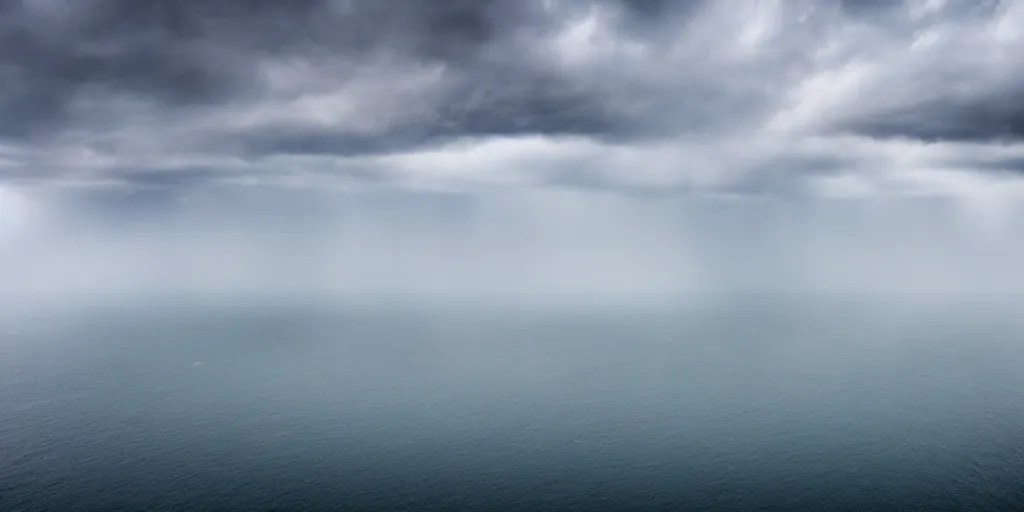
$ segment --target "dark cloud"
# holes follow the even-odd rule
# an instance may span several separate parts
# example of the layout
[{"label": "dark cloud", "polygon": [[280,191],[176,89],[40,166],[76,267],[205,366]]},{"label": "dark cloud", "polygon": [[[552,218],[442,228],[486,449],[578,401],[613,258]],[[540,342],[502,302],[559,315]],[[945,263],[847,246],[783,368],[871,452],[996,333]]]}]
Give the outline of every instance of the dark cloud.
[{"label": "dark cloud", "polygon": [[228,101],[254,85],[256,66],[270,55],[308,56],[321,54],[356,58],[377,52],[413,59],[432,59],[455,62],[469,59],[474,51],[494,39],[508,23],[516,20],[512,2],[418,0],[402,3],[401,9],[383,2],[308,0],[226,0],[215,2],[194,2],[186,0],[91,0],[78,3],[6,3],[0,26],[0,66],[4,71],[4,84],[0,90],[0,108],[5,114],[0,128],[6,136],[26,135],[63,120],[70,106],[85,95],[98,93],[129,94],[177,108]]},{"label": "dark cloud", "polygon": [[[674,143],[687,148],[654,165],[661,174],[718,173],[729,179],[700,178],[710,186],[772,194],[801,189],[800,180],[862,166],[865,152],[902,141],[1018,144],[1024,134],[1024,111],[1019,107],[1021,68],[1012,57],[1020,8],[1010,2],[954,0],[935,3],[909,1],[746,2],[735,6],[704,0],[216,0],[0,0],[0,142],[23,151],[0,156],[0,180],[107,180],[142,189],[188,188],[225,178],[263,179],[269,173],[327,174],[368,183],[399,179],[404,171],[383,170],[366,161],[444,147],[456,143],[503,139],[588,140],[594,148],[543,146],[541,157],[496,156],[546,169],[552,165],[597,165],[607,155],[620,169],[550,171],[544,185],[627,189],[635,167],[645,168],[644,151]],[[835,151],[835,158],[804,156],[805,141],[818,138],[816,152]],[[849,135],[877,144],[847,148]],[[687,179],[651,179],[669,189]],[[617,157],[622,147],[639,148],[628,157]],[[881,151],[880,162],[896,153]]]},{"label": "dark cloud", "polygon": [[693,19],[708,2],[708,0],[611,0],[610,3],[622,9],[624,16],[622,22],[631,33],[642,37],[654,35],[653,27],[657,27],[659,32],[664,29],[665,24],[671,24],[678,29],[684,27],[679,23]]},{"label": "dark cloud", "polygon": [[493,69],[486,71],[480,70],[455,82],[425,115],[416,116],[381,131],[369,133],[348,133],[343,130],[327,127],[303,129],[273,128],[239,134],[243,148],[252,155],[277,154],[323,154],[346,155],[379,154],[417,149],[453,141],[468,135],[479,137],[526,135],[586,136],[611,139],[628,137],[635,128],[625,118],[609,111],[608,106],[595,94],[576,88],[565,80],[539,71],[523,71],[519,77],[515,69]]},{"label": "dark cloud", "polygon": [[[74,4],[10,3],[0,26],[0,65],[5,71],[5,84],[0,92],[0,107],[5,112],[0,134],[10,137],[47,134],[67,117],[71,106],[96,94],[126,94],[179,109],[230,101],[258,86],[255,67],[266,57],[276,55],[349,57],[355,60],[379,53],[413,61],[444,62],[460,81],[441,105],[440,123],[420,132],[428,139],[435,129],[443,135],[520,133],[525,131],[578,133],[610,130],[611,120],[601,120],[600,101],[592,91],[572,90],[547,71],[515,58],[526,58],[499,46],[523,30],[532,29],[541,34],[564,20],[544,16],[541,3],[488,0],[417,0],[402,3],[400,9],[384,1],[303,0],[285,2],[265,0],[226,0],[215,2],[194,2],[182,0],[93,0]],[[623,0],[624,11],[649,22],[669,9],[667,2]],[[482,62],[480,56],[489,48],[500,54],[500,62]],[[479,96],[477,90],[485,90],[486,100],[470,107],[462,99]]]},{"label": "dark cloud", "polygon": [[994,162],[987,162],[979,164],[976,162],[972,162],[972,164],[984,169],[985,168],[990,168],[997,171],[1017,173],[1024,174],[1024,156],[1020,156],[1022,157],[1002,159]]},{"label": "dark cloud", "polygon": [[357,135],[339,134],[329,130],[308,130],[269,129],[253,133],[243,134],[236,143],[241,145],[246,153],[253,155],[333,155],[344,156],[384,154],[400,149],[410,150],[424,146],[433,141],[421,133],[407,130],[403,133],[390,133],[385,137],[378,135]]},{"label": "dark cloud", "polygon": [[1003,173],[1011,175],[1016,174],[1024,174],[1024,155],[1019,156],[996,156],[967,158],[962,157],[952,159],[947,163],[955,167],[973,169],[996,174]]},{"label": "dark cloud", "polygon": [[[444,64],[455,81],[451,93],[440,105],[440,123],[423,132],[441,131],[441,135],[568,132],[572,134],[613,130],[613,119],[603,119],[600,92],[570,85],[557,69],[545,69],[529,59],[534,57],[516,46],[517,38],[542,36],[562,27],[567,18],[585,12],[586,5],[617,4],[630,23],[648,26],[668,14],[694,11],[702,2],[675,3],[647,0],[578,0],[546,12],[543,3],[490,0],[412,0],[399,4],[366,0],[226,0],[205,3],[182,0],[90,0],[73,4],[18,2],[8,4],[0,29],[0,65],[5,71],[5,83],[0,90],[0,107],[5,113],[0,132],[4,137],[46,136],[66,122],[88,123],[90,119],[70,119],[73,107],[86,110],[93,97],[125,95],[178,110],[222,104],[262,93],[257,67],[268,58],[332,59],[357,63],[376,58]],[[331,67],[335,80],[343,80],[357,68]],[[477,104],[468,107],[465,100],[474,98]]]},{"label": "dark cloud", "polygon": [[492,68],[475,75],[461,83],[442,103],[437,122],[429,127],[430,131],[449,136],[467,133],[478,133],[484,135],[512,135],[526,133],[588,135],[612,134],[617,130],[628,130],[621,119],[615,119],[608,106],[595,92],[578,87],[566,79],[546,72],[524,68]]},{"label": "dark cloud", "polygon": [[957,97],[942,98],[917,105],[910,105],[874,114],[870,118],[854,120],[846,128],[854,133],[881,138],[908,138],[926,141],[1011,142],[1024,140],[1024,107],[1020,100],[1024,95],[1024,86],[1016,90],[999,96]]},{"label": "dark cloud", "polygon": [[905,6],[906,0],[840,0],[839,3],[845,14],[856,16],[870,16],[898,14]]},{"label": "dark cloud", "polygon": [[1024,92],[1024,69],[1014,55],[1020,51],[1019,25],[1022,20],[1019,7],[1015,2],[951,0],[943,2],[879,2],[862,0],[843,2],[844,9],[850,17],[872,16],[869,34],[875,37],[873,51],[853,52],[850,60],[873,63],[872,77],[864,83],[853,103],[830,124],[846,132],[881,139],[906,139],[930,142],[990,142],[1001,143],[1019,141],[1024,137],[1024,111],[1018,99]]},{"label": "dark cloud", "polygon": [[207,182],[225,175],[225,169],[209,167],[158,168],[147,168],[143,173],[136,169],[131,169],[110,173],[111,176],[135,188],[180,188],[199,183]]},{"label": "dark cloud", "polygon": [[240,62],[217,59],[217,52],[197,36],[189,33],[186,21],[174,15],[170,2],[96,2],[54,7],[52,12],[34,12],[25,5],[0,21],[0,65],[4,70],[5,83],[0,98],[0,109],[7,113],[0,125],[0,133],[9,136],[36,135],[62,121],[73,105],[90,94],[105,93],[137,95],[173,106],[184,106],[226,99],[241,82],[237,69]]},{"label": "dark cloud", "polygon": [[[844,14],[852,17],[894,23],[906,23],[914,17],[907,15],[915,8],[921,8],[924,3],[911,0],[839,0],[840,7]],[[934,22],[938,18],[944,18],[949,21],[964,21],[964,17],[991,15],[996,10],[1000,7],[1004,0],[946,0],[948,1],[935,3],[931,16],[924,16],[921,21],[928,22]]]}]

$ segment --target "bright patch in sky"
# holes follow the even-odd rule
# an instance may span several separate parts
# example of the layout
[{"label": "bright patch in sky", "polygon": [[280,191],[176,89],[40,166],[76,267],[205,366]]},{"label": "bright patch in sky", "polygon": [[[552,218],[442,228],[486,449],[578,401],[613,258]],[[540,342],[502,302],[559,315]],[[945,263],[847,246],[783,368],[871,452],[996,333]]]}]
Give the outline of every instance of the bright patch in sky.
[{"label": "bright patch in sky", "polygon": [[27,208],[25,199],[9,188],[0,188],[0,236],[6,236],[20,230],[24,227],[27,215]]}]

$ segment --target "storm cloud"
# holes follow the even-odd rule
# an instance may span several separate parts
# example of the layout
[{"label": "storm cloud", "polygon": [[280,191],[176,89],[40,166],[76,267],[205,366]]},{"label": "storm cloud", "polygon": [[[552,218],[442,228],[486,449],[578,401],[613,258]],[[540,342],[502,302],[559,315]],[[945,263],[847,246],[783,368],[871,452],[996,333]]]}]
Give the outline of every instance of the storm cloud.
[{"label": "storm cloud", "polygon": [[[1024,69],[1016,57],[1022,46],[1022,8],[1014,2],[945,0],[890,2],[673,2],[625,0],[440,1],[381,2],[361,0],[226,0],[221,2],[94,0],[9,0],[0,5],[0,111],[1,174],[5,181],[24,183],[122,183],[128,186],[190,186],[202,181],[289,180],[288,173],[408,184],[434,182],[443,188],[499,180],[487,172],[507,174],[537,185],[635,188],[637,181],[651,188],[698,189],[802,190],[823,174],[861,173],[865,164],[876,170],[862,178],[877,181],[887,167],[942,168],[949,145],[995,145],[1020,154],[1022,112],[1018,105]],[[407,164],[422,155],[478,153],[486,148],[503,148],[484,169],[432,173]],[[780,170],[776,162],[818,162],[829,162]],[[972,172],[972,161],[964,155],[956,172]]]}]

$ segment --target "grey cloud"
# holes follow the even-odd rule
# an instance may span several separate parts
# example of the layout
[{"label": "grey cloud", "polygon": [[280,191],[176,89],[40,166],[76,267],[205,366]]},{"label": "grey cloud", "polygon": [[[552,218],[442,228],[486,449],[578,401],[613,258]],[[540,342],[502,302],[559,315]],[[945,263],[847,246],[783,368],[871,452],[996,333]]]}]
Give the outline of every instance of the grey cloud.
[{"label": "grey cloud", "polygon": [[172,16],[153,15],[160,4],[147,2],[131,2],[140,7],[112,6],[117,2],[83,2],[91,5],[72,4],[54,5],[51,12],[32,12],[26,3],[0,21],[0,64],[5,70],[5,89],[0,99],[5,116],[0,128],[5,136],[36,135],[62,121],[73,104],[86,95],[104,92],[139,95],[175,106],[183,106],[226,98],[239,78],[233,70],[238,63],[216,59],[216,49],[204,45],[198,39],[178,33]]},{"label": "grey cloud", "polygon": [[483,137],[545,134],[557,136],[580,135],[601,138],[629,137],[631,128],[624,119],[618,119],[599,98],[574,86],[565,79],[536,71],[522,70],[519,77],[516,69],[491,69],[475,71],[453,79],[451,85],[426,113],[407,117],[401,122],[377,132],[365,133],[350,133],[334,127],[310,127],[306,128],[274,127],[253,130],[229,135],[229,140],[240,144],[252,155],[282,154],[319,154],[352,155],[380,154],[418,149],[450,142],[465,136]]},{"label": "grey cloud", "polygon": [[1024,157],[1017,157],[1019,158],[998,159],[1000,160],[985,162],[980,162],[974,161],[970,162],[971,166],[976,166],[983,169],[991,169],[997,171],[1020,173],[1024,173]]},{"label": "grey cloud", "polygon": [[621,128],[598,96],[574,86],[568,79],[525,68],[491,69],[467,79],[446,98],[438,115],[439,123],[431,128],[447,135],[469,134],[494,135],[512,135],[520,133],[601,135],[612,134]]},{"label": "grey cloud", "polygon": [[[785,195],[802,188],[799,180],[864,168],[864,156],[838,142],[845,133],[883,143],[890,140],[1020,142],[1024,115],[1017,103],[1022,68],[1006,58],[976,63],[973,54],[1007,55],[1019,41],[976,37],[1014,7],[1008,2],[952,0],[924,10],[925,2],[850,0],[736,3],[652,0],[422,0],[395,2],[376,0],[224,0],[213,2],[178,0],[25,0],[0,2],[0,142],[26,149],[27,154],[0,161],[1,180],[108,180],[139,188],[190,188],[227,179],[258,181],[275,174],[324,174],[374,185],[408,177],[375,160],[480,140],[545,137],[551,140],[581,138],[611,147],[708,141],[709,150],[694,147],[704,167],[722,166],[721,174],[743,176],[713,185],[744,193]],[[766,144],[745,144],[744,138],[785,141],[772,124],[789,107],[816,104],[802,86],[836,76],[849,64],[868,63],[875,76],[832,104],[813,108],[789,128],[798,136],[833,138],[834,156],[805,156],[795,143],[767,151]],[[634,169],[547,169],[539,184],[635,192],[626,176]],[[692,189],[684,180],[664,180],[668,194]],[[937,36],[938,45],[924,50],[910,48],[924,36]],[[682,161],[675,165],[660,163],[665,172],[687,173],[690,164]],[[601,156],[551,160],[583,165]],[[620,167],[644,167],[644,162],[619,163]]]},{"label": "grey cloud", "polygon": [[701,10],[707,6],[709,0],[610,0],[610,4],[621,9],[624,15],[620,21],[621,26],[634,36],[647,37],[653,36],[656,31],[663,31],[667,26],[677,30],[683,28],[689,22],[696,19],[699,15]]},{"label": "grey cloud", "polygon": [[1018,174],[1024,173],[1024,155],[1016,156],[996,156],[959,156],[951,159],[945,162],[946,164],[960,168],[974,169],[982,172]]},{"label": "grey cloud", "polygon": [[[763,61],[751,63],[719,62],[713,46],[720,35],[704,28],[689,41],[684,35],[707,7],[704,2],[665,3],[653,2],[578,2],[549,14],[549,19],[527,18],[522,30],[505,30],[506,39],[494,39],[472,59],[447,63],[440,95],[409,99],[411,114],[377,132],[351,134],[332,126],[311,127],[305,131],[286,128],[239,134],[255,152],[303,152],[344,154],[400,152],[467,138],[526,135],[579,136],[618,142],[724,130],[768,116],[785,88],[787,70],[800,63],[798,46],[790,41]],[[644,48],[639,56],[612,47],[594,63],[559,63],[556,49],[543,47],[552,40],[533,41],[529,38],[553,35],[554,28],[565,31],[589,12],[583,6],[602,6],[617,5],[602,12],[617,17],[603,30],[611,31],[612,45],[631,45]],[[708,13],[707,23],[716,23],[714,16],[733,15],[724,11]],[[783,16],[796,17],[796,10],[788,9]],[[584,41],[581,51],[590,51]]]},{"label": "grey cloud", "polygon": [[929,141],[976,141],[1009,142],[1024,140],[1024,108],[1020,100],[1024,95],[1024,86],[996,95],[987,96],[982,94],[966,98],[951,95],[919,104],[903,106],[877,113],[866,119],[859,119],[847,124],[845,128],[855,133],[882,138],[903,137]]},{"label": "grey cloud", "polygon": [[904,2],[874,6],[875,2],[849,2],[855,12],[870,11],[880,28],[872,32],[883,44],[875,49],[878,78],[864,85],[858,104],[848,105],[849,111],[840,115],[833,125],[842,131],[881,139],[905,138],[930,142],[1015,142],[1024,138],[1024,112],[1018,99],[1024,92],[1024,66],[1017,57],[1024,41],[1011,33],[1022,22],[1019,6],[1013,2],[953,0],[934,4]]},{"label": "grey cloud", "polygon": [[127,169],[109,174],[122,182],[133,187],[150,188],[177,188],[210,181],[225,174],[224,170],[212,167],[190,167],[179,168],[149,168],[142,172],[136,169]]},{"label": "grey cloud", "polygon": [[453,60],[495,37],[497,9],[511,3],[411,1],[398,10],[378,2],[227,0],[222,2],[95,0],[83,2],[19,2],[7,5],[0,26],[0,65],[4,69],[5,84],[0,93],[0,103],[5,114],[2,126],[5,136],[23,135],[58,126],[74,101],[97,92],[135,95],[175,109],[228,101],[246,94],[255,83],[255,65],[270,55],[329,54],[356,57],[376,51],[407,53],[412,57]]},{"label": "grey cloud", "polygon": [[333,130],[298,130],[271,128],[250,133],[239,134],[233,142],[242,145],[248,154],[257,155],[279,155],[283,154],[314,155],[334,155],[345,156],[389,153],[398,150],[412,150],[435,141],[424,131],[407,128],[399,132],[393,132],[384,137],[379,134],[363,135],[338,133]]},{"label": "grey cloud", "polygon": [[[913,0],[839,0],[841,8],[846,15],[894,24],[900,24],[913,23],[907,12],[913,9],[923,7],[926,3]],[[928,22],[943,19],[955,22],[957,18],[976,16],[988,16],[999,7],[1003,0],[954,0],[950,1],[935,3],[931,11],[931,15],[923,17],[923,21]]]},{"label": "grey cloud", "polygon": [[[0,60],[7,73],[6,87],[0,96],[6,114],[0,133],[9,137],[47,134],[65,122],[89,123],[91,119],[67,119],[76,105],[89,103],[94,95],[129,95],[173,109],[199,108],[262,96],[257,66],[268,58],[330,58],[358,63],[379,58],[444,64],[453,83],[440,105],[441,131],[456,136],[478,134],[615,132],[615,123],[629,123],[628,117],[600,107],[617,99],[606,94],[651,94],[659,91],[639,89],[616,92],[565,74],[533,60],[543,49],[523,47],[524,42],[553,33],[570,17],[584,14],[588,6],[617,4],[624,21],[641,26],[631,36],[643,39],[681,27],[664,23],[696,10],[700,2],[671,3],[633,0],[576,0],[546,11],[542,2],[422,0],[402,3],[400,10],[384,1],[300,0],[293,2],[258,0],[228,0],[221,2],[94,0],[86,2],[21,2],[10,8],[0,27]],[[334,67],[323,71],[342,81],[357,68]],[[487,90],[483,103],[474,91]]]}]

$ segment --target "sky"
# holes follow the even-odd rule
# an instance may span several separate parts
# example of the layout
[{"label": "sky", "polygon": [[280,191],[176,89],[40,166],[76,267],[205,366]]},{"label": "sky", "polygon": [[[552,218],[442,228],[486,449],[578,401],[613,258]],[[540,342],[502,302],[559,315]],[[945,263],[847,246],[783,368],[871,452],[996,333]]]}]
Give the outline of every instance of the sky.
[{"label": "sky", "polygon": [[716,290],[1022,291],[1024,180],[1024,3],[1006,0],[738,0],[734,2],[646,0],[0,0],[0,283],[0,294],[11,297],[187,291],[255,293],[337,293],[410,295],[622,296]]}]

